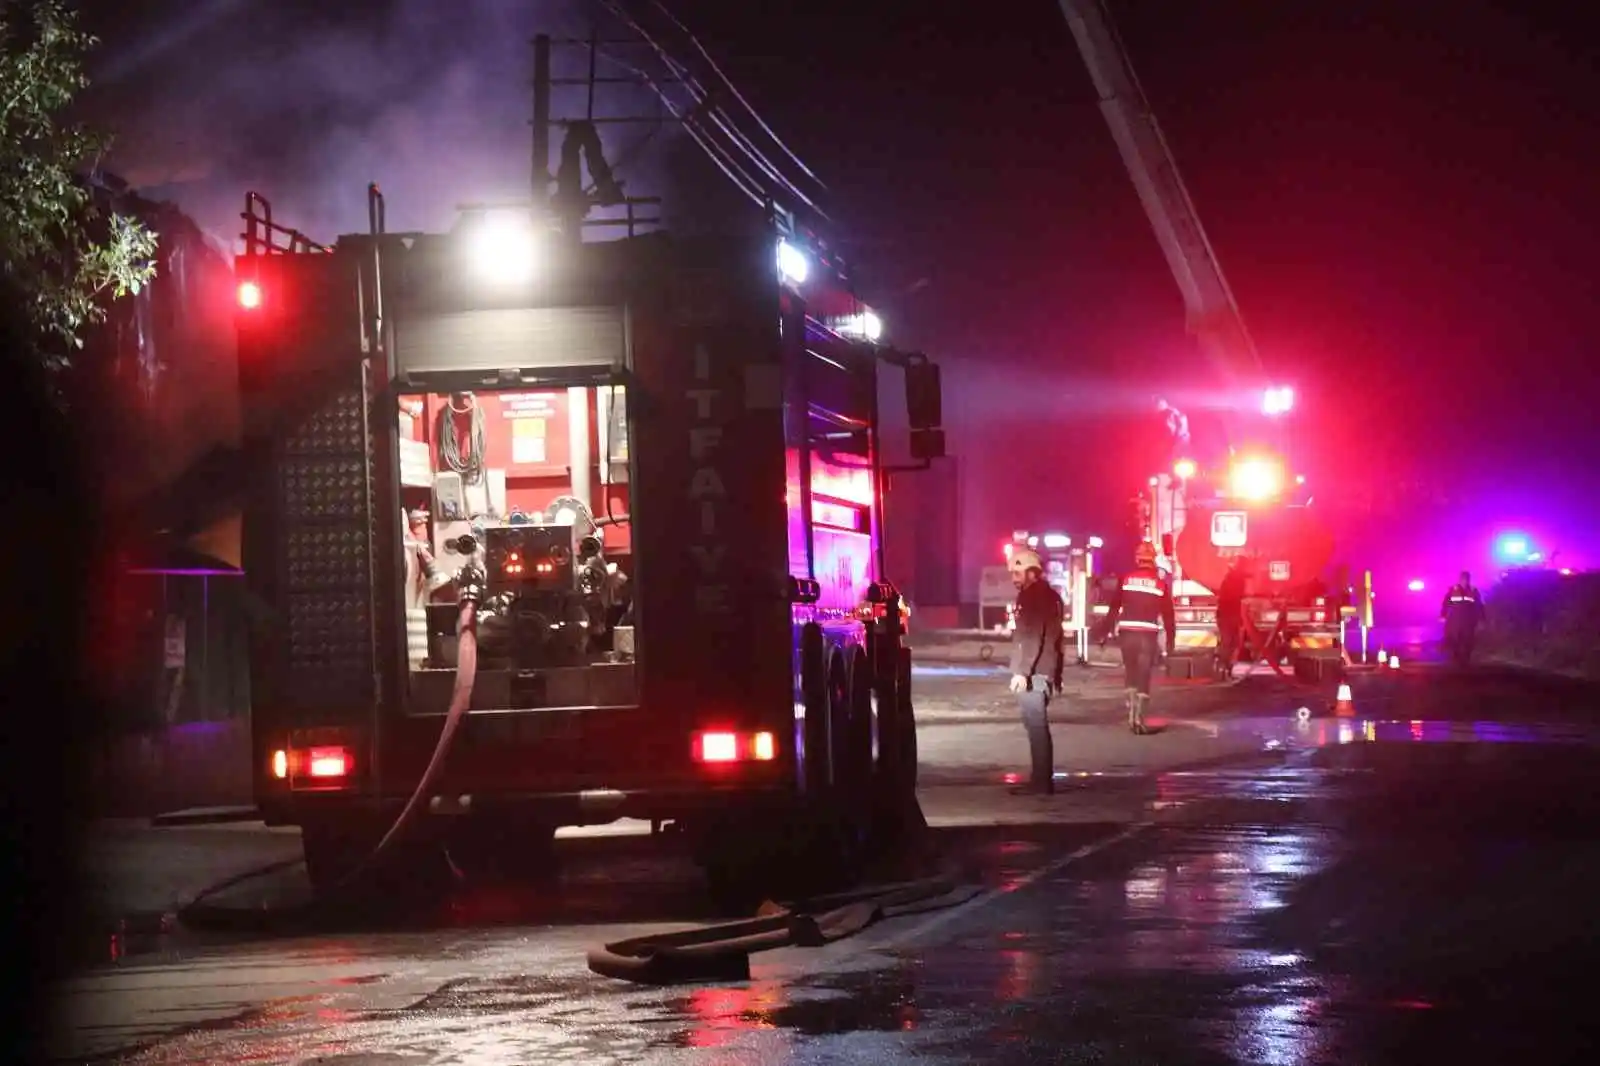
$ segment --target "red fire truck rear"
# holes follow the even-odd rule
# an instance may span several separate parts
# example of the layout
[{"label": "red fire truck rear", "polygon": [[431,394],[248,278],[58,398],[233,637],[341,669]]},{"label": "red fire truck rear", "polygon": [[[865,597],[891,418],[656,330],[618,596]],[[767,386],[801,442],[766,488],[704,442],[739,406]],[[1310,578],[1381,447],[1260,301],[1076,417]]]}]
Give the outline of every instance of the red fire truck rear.
[{"label": "red fire truck rear", "polygon": [[300,826],[313,883],[324,888],[349,882],[375,848],[418,880],[443,851],[459,871],[543,863],[557,827],[637,818],[688,832],[702,865],[724,885],[780,858],[837,868],[857,849],[915,819],[915,733],[902,612],[882,556],[885,509],[878,367],[886,360],[903,368],[913,454],[923,465],[943,454],[937,365],[879,344],[836,256],[792,216],[773,208],[768,229],[751,237],[679,239],[662,232],[587,243],[553,238],[528,211],[470,211],[450,233],[387,233],[382,193],[370,188],[368,230],[323,246],[275,222],[263,198],[248,197],[244,253],[237,258],[241,392],[269,474],[245,511],[245,570],[272,615],[251,649],[256,797],[269,824]]},{"label": "red fire truck rear", "polygon": [[1172,472],[1153,476],[1137,504],[1139,526],[1159,551],[1159,564],[1171,575],[1178,628],[1176,642],[1180,660],[1172,669],[1207,676],[1218,667],[1217,589],[1237,559],[1248,574],[1244,600],[1246,654],[1255,658],[1288,659],[1300,673],[1316,673],[1342,659],[1344,622],[1354,609],[1343,607],[1344,578],[1335,579],[1331,588],[1325,579],[1334,544],[1298,478],[1288,478],[1282,458],[1270,452],[1241,453],[1221,475],[1199,469],[1192,460],[1179,460]]}]

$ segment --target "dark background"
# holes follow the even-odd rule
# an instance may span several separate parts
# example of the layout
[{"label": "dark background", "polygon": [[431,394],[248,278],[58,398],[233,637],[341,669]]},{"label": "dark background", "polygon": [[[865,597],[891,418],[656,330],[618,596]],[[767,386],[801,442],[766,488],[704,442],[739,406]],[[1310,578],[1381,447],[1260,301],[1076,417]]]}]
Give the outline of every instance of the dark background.
[{"label": "dark background", "polygon": [[[1365,561],[1438,577],[1465,564],[1486,569],[1495,533],[1516,527],[1581,564],[1596,506],[1594,317],[1596,54],[1577,7],[1469,0],[1452,4],[1117,0],[1111,9],[1268,367],[1299,390],[1299,461]],[[961,454],[963,589],[1012,527],[1110,533],[1151,463],[1148,410],[1193,358],[1180,299],[1098,111],[1085,69],[1054,0],[765,5],[676,0],[671,9],[695,29],[759,112],[830,186],[829,206],[896,343],[925,347],[946,362],[953,449]],[[362,227],[364,182],[384,183],[393,227],[448,226],[453,203],[527,189],[528,39],[536,29],[582,34],[586,3],[412,0],[332,4],[279,0],[95,2],[86,5],[91,26],[104,36],[90,110],[122,134],[111,164],[146,189],[169,196],[226,240],[245,187],[266,192],[283,216],[319,236]],[[641,152],[613,141],[632,192],[682,187],[682,145],[663,133]],[[638,110],[646,101],[623,93],[604,106]]]}]

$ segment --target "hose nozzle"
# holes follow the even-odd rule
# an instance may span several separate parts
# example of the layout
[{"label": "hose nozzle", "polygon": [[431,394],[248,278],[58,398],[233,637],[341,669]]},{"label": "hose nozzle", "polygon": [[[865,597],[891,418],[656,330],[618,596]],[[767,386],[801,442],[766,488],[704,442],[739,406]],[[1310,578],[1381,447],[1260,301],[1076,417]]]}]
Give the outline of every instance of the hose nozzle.
[{"label": "hose nozzle", "polygon": [[483,570],[473,563],[468,563],[461,568],[456,577],[459,603],[481,604],[486,597],[487,576]]}]

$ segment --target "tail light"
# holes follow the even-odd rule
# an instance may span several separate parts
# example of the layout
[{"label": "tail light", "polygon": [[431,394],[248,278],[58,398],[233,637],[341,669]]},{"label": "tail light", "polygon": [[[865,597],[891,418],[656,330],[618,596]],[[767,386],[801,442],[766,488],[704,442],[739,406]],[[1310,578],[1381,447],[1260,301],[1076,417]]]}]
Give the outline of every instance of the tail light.
[{"label": "tail light", "polygon": [[308,751],[308,776],[321,779],[346,777],[352,767],[352,761],[348,751],[343,748],[313,748]]},{"label": "tail light", "polygon": [[288,780],[294,788],[338,788],[346,784],[354,775],[355,761],[352,749],[342,746],[320,746],[280,749],[271,752],[270,774],[276,780]]},{"label": "tail light", "polygon": [[262,302],[262,291],[259,285],[253,281],[242,281],[237,288],[237,301],[240,308],[246,310],[254,310],[260,307]]},{"label": "tail light", "polygon": [[748,761],[767,762],[775,760],[777,756],[776,736],[772,732],[742,733],[730,731],[705,731],[694,735],[692,749],[694,761],[704,764],[729,764]]}]

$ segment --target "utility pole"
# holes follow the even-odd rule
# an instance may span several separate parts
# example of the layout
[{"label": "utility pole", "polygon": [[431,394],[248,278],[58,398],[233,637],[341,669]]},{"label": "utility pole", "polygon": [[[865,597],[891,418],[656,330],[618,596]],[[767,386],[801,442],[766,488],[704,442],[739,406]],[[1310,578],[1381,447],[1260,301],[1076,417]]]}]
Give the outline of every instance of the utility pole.
[{"label": "utility pole", "polygon": [[552,73],[551,64],[551,36],[539,33],[533,40],[532,146],[531,150],[533,198],[536,210],[544,214],[548,209],[551,178],[549,166],[551,119]]}]

